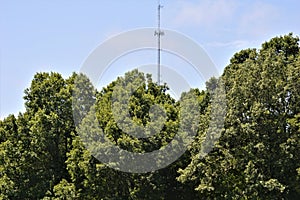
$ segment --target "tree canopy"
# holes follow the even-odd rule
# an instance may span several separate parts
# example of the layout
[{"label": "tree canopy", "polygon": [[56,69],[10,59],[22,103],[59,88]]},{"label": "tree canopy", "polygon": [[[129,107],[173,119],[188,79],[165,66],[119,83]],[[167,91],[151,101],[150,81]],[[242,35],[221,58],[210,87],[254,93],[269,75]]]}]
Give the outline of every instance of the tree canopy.
[{"label": "tree canopy", "polygon": [[[206,90],[192,89],[184,94],[177,100],[168,95],[168,85],[158,85],[152,81],[151,76],[135,70],[128,72],[100,90],[94,88],[87,77],[81,74],[73,74],[65,80],[59,73],[37,73],[33,78],[30,87],[26,89],[24,97],[26,111],[17,116],[11,115],[0,121],[0,199],[129,199],[192,199],[297,199],[300,195],[300,57],[299,38],[291,34],[273,38],[262,44],[261,49],[246,49],[234,54],[221,77],[212,77],[206,84]],[[180,130],[181,122],[185,122],[183,130],[195,131],[196,135],[186,151],[174,162],[164,168],[144,173],[131,173],[119,171],[102,162],[86,147],[85,140],[96,136],[97,126],[110,142],[124,150],[137,153],[151,152],[160,149],[172,141],[177,134],[187,134]],[[224,111],[213,103],[221,98],[218,89],[221,84],[224,86],[226,111],[220,132],[213,126],[221,126],[210,122],[215,118]],[[185,111],[180,106],[191,94],[196,96],[197,106],[190,103]],[[143,128],[150,135],[144,139],[132,136]],[[118,89],[120,83],[127,83],[128,87],[133,89],[130,94]],[[153,112],[160,112],[164,110],[160,119],[153,118]],[[217,135],[217,139],[210,140],[214,145],[208,145],[206,139]],[[99,139],[98,143],[92,143],[92,148],[97,149],[102,144]],[[116,100],[125,100],[128,104],[120,105]],[[167,159],[168,154],[159,159]],[[96,115],[89,114],[92,109]],[[81,132],[90,134],[82,136]],[[157,119],[157,124],[152,124]]]}]

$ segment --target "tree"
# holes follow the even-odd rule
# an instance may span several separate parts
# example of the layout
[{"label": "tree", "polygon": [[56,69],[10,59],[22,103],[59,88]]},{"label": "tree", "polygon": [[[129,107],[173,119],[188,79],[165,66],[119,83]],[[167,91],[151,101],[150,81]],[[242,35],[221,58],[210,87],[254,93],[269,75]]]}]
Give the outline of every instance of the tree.
[{"label": "tree", "polygon": [[[246,49],[235,54],[221,77],[217,78],[213,77],[206,83],[207,90],[192,89],[182,94],[178,102],[168,94],[168,86],[154,83],[150,75],[145,75],[135,69],[118,78],[100,91],[96,90],[86,75],[73,73],[69,78],[65,79],[58,73],[36,73],[29,88],[25,90],[25,103],[26,111],[17,116],[11,115],[0,121],[0,199],[162,199],[296,199],[300,194],[300,67],[299,38],[289,34],[284,36],[276,37],[262,44],[261,49]],[[187,149],[176,161],[158,170],[151,170],[146,173],[127,173],[134,169],[145,169],[147,165],[160,164],[173,156],[171,151],[164,153],[152,163],[148,160],[130,160],[132,154],[113,158],[111,144],[130,153],[145,153],[154,151],[171,144],[174,152],[182,149],[179,143],[190,143]],[[117,171],[126,164],[128,172]],[[194,139],[191,133],[196,133]]]},{"label": "tree", "polygon": [[[264,43],[259,51],[252,49],[243,50],[232,57],[230,65],[225,68],[222,78],[225,84],[228,108],[224,126],[224,130],[219,141],[213,150],[205,158],[201,159],[197,156],[192,157],[192,161],[187,168],[183,169],[178,179],[185,183],[192,183],[201,196],[210,199],[227,198],[231,199],[250,198],[260,199],[291,198],[299,196],[299,188],[297,182],[297,170],[299,166],[299,132],[296,127],[299,110],[299,73],[299,60],[299,39],[291,34],[284,36],[276,37]],[[198,156],[201,152],[199,144],[195,144],[194,148]]]},{"label": "tree", "polygon": [[70,139],[70,134],[74,129],[71,104],[71,94],[70,85],[58,73],[38,73],[35,76],[29,89],[25,90],[25,98],[26,112],[17,116],[19,118],[9,117],[2,123],[3,127],[1,132],[1,151],[2,155],[1,167],[4,180],[3,184],[10,188],[6,189],[2,192],[7,198],[18,199],[31,199],[42,198],[48,190],[52,191],[54,186],[64,178],[68,178],[65,162],[68,149],[68,142]]}]

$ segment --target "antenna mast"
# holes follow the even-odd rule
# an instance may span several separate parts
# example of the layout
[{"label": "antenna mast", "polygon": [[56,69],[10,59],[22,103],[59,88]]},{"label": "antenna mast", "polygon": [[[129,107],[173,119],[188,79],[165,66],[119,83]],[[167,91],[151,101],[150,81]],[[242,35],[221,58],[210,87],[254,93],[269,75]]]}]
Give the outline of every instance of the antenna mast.
[{"label": "antenna mast", "polygon": [[157,29],[154,34],[156,36],[157,34],[158,39],[157,44],[158,42],[158,46],[157,48],[158,52],[157,69],[158,67],[157,76],[157,82],[159,86],[160,84],[160,66],[161,68],[160,64],[161,50],[161,36],[165,35],[164,34],[164,33],[165,32],[161,31],[160,26],[160,12],[161,8],[163,8],[162,4],[161,6],[160,4],[160,0],[158,0],[158,25]]}]

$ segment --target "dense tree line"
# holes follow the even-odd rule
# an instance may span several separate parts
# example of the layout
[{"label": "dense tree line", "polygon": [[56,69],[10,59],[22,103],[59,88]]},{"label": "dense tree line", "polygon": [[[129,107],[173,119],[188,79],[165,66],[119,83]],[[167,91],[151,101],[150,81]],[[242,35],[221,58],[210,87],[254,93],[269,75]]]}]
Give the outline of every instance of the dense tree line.
[{"label": "dense tree line", "polygon": [[[298,38],[291,34],[283,36],[276,37],[262,44],[261,49],[248,49],[240,51],[233,56],[221,77],[208,80],[206,90],[193,89],[182,95],[178,102],[169,95],[167,85],[157,85],[149,76],[135,70],[127,73],[98,92],[84,75],[74,74],[65,80],[59,73],[36,73],[29,88],[25,90],[25,103],[26,111],[17,116],[11,115],[0,121],[0,199],[157,199],[297,199],[300,195],[300,51]],[[93,131],[93,123],[95,116],[102,131],[113,144],[132,152],[149,152],[156,150],[169,143],[179,130],[180,116],[180,104],[191,93],[196,94],[198,106],[194,108],[199,114],[196,137],[187,150],[177,161],[162,169],[146,173],[127,173],[113,169],[98,160],[87,150],[78,134],[78,129]],[[137,77],[143,83],[131,94],[127,111],[134,122],[145,127],[151,119],[150,107],[155,104],[160,105],[165,111],[166,117],[160,132],[148,138],[135,138],[129,135],[119,127],[113,114],[113,94],[122,98],[125,94],[113,92],[120,80],[134,83],[133,77]],[[205,150],[203,140],[208,132],[212,109],[212,98],[218,99],[216,91],[220,83],[224,84],[226,95],[226,115],[220,137],[205,157],[201,156]],[[97,116],[83,115],[90,109],[94,109]],[[87,98],[77,98],[74,94],[79,93]],[[76,81],[80,81],[82,88],[75,87]],[[96,104],[89,104],[89,99]]]}]

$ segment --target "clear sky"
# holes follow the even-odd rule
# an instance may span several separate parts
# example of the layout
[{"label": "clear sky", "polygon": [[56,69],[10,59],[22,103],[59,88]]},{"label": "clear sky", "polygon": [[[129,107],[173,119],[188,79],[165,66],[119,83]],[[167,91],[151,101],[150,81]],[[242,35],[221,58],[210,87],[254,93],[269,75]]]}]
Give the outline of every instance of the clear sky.
[{"label": "clear sky", "polygon": [[[0,107],[0,119],[11,113],[16,114],[20,111],[24,111],[23,91],[27,88],[36,72],[53,71],[61,73],[64,77],[68,77],[73,71],[78,72],[82,64],[92,50],[114,34],[137,28],[157,26],[157,0],[43,0],[28,0],[24,1],[10,0],[0,0]],[[201,45],[212,59],[220,73],[228,63],[234,53],[245,48],[259,48],[261,43],[275,36],[292,32],[296,35],[300,35],[300,1],[295,0],[166,0],[160,0],[163,5],[161,27],[178,31],[188,36]]]}]

